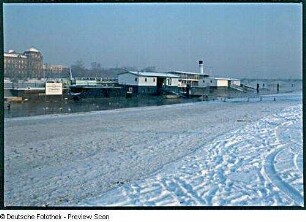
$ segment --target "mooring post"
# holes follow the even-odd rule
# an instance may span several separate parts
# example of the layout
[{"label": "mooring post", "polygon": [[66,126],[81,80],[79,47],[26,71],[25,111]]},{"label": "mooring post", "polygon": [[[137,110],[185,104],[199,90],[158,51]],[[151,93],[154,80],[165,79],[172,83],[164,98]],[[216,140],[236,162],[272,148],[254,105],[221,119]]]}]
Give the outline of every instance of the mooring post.
[{"label": "mooring post", "polygon": [[258,95],[259,92],[259,84],[257,82],[257,86],[256,89]]}]

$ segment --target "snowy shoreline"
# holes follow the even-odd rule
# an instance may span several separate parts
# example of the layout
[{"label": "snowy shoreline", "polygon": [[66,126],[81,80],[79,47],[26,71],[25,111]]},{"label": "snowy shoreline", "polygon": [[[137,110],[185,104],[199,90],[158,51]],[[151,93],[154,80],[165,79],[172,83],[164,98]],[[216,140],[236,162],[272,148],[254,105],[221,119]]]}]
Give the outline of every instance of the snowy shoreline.
[{"label": "snowy shoreline", "polygon": [[[224,152],[235,146],[221,142],[251,133],[252,126],[257,129],[247,138],[253,143],[251,138],[265,128],[267,132],[275,126],[264,118],[278,114],[287,113],[283,119],[274,116],[278,125],[285,123],[294,126],[287,134],[291,134],[295,129],[295,141],[299,141],[294,147],[295,153],[290,149],[280,150],[274,158],[281,159],[282,155],[291,155],[294,160],[289,166],[295,169],[300,167],[302,155],[301,123],[301,94],[286,94],[273,101],[273,97],[265,101],[200,103],[131,108],[64,115],[41,116],[6,119],[4,123],[5,135],[5,206],[55,206],[98,205],[102,206],[115,205],[252,205],[303,205],[294,189],[301,195],[302,172],[297,170],[295,174],[285,178],[286,173],[282,164],[275,165],[273,169],[278,172],[282,180],[281,189],[285,183],[292,185],[286,187],[297,195],[284,195],[282,190],[277,192],[273,182],[274,178],[257,172],[271,169],[262,164],[260,170],[251,170],[251,175],[257,175],[257,181],[248,186],[242,182],[233,182],[230,176],[242,178],[248,174],[231,174],[230,167],[244,160],[234,158],[234,154]],[[248,193],[249,199],[242,195],[230,199],[225,197],[235,193],[239,186]],[[168,174],[182,168],[187,168],[182,177],[171,178]],[[200,166],[198,152],[205,156],[211,155],[211,159]],[[236,144],[236,148],[248,147],[256,154],[255,148],[241,142]],[[203,179],[197,176],[197,169],[201,169]],[[276,141],[269,143],[270,149],[277,145]],[[267,142],[271,134],[267,134],[262,139]],[[213,152],[219,151],[219,155],[208,152],[214,146]],[[284,121],[289,117],[297,120],[292,122]],[[187,164],[195,164],[195,171]],[[195,159],[186,163],[186,157]],[[202,190],[193,189],[202,184]],[[208,181],[213,181],[212,185],[203,183]],[[256,196],[256,189],[262,189]],[[183,176],[190,175],[191,179],[187,179]],[[170,194],[163,199],[165,192]],[[121,200],[124,192],[125,202]],[[159,184],[152,185],[152,180]],[[165,184],[161,189],[157,187]]]}]

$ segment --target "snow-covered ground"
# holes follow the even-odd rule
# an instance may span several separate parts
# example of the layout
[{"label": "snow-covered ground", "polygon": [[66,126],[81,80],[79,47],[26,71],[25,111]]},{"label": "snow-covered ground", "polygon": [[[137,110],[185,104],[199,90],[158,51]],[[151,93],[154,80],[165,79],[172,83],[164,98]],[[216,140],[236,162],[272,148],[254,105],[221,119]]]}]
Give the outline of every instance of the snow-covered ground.
[{"label": "snow-covered ground", "polygon": [[146,107],[63,115],[56,115],[6,119],[4,123],[5,135],[5,206],[40,206],[44,205],[55,206],[94,206],[130,205],[135,206],[194,205],[211,206],[297,206],[303,206],[302,112],[301,93],[264,96],[261,102],[258,98],[233,100],[172,105],[157,107]]}]

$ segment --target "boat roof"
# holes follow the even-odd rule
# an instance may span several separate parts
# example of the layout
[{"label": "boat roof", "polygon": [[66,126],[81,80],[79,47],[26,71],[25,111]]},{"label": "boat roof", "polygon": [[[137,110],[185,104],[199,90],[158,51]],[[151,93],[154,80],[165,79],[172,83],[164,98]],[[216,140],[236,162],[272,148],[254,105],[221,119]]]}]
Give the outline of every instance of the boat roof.
[{"label": "boat roof", "polygon": [[230,78],[224,77],[225,78],[221,77],[216,77],[213,79],[220,80],[233,80],[238,81],[239,79]]},{"label": "boat roof", "polygon": [[178,71],[172,71],[167,73],[176,74],[183,75],[181,74],[186,75],[197,75],[207,77],[210,75],[206,74],[192,72]]},{"label": "boat roof", "polygon": [[152,77],[164,77],[175,78],[179,78],[179,76],[172,74],[168,73],[152,72],[141,72],[133,71],[129,71],[127,72],[126,72],[118,74],[119,75],[125,74],[129,73],[137,76]]}]

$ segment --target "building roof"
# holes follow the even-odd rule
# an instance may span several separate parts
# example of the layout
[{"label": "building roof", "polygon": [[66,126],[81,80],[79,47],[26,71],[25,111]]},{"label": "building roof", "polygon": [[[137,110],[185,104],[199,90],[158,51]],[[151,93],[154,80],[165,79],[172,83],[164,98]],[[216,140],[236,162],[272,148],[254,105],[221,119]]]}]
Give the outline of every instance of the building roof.
[{"label": "building roof", "polygon": [[167,73],[150,72],[142,72],[132,71],[128,71],[123,73],[117,74],[119,75],[129,73],[137,76],[152,77],[163,77],[167,78],[165,77],[172,78],[179,78],[179,76],[173,74]]},{"label": "building roof", "polygon": [[4,57],[16,58],[20,57],[18,58],[27,58],[27,56],[15,53],[4,53]]},{"label": "building roof", "polygon": [[33,48],[31,48],[26,51],[31,52],[40,52],[38,50],[32,47]]}]

